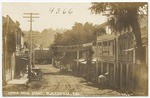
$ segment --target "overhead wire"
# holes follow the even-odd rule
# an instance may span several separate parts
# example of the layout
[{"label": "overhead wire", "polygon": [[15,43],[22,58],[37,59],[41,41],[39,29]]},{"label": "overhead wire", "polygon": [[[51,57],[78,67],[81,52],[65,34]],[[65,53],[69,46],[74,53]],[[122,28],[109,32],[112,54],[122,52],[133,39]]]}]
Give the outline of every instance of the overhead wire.
[{"label": "overhead wire", "polygon": [[31,12],[35,12],[36,11],[32,6],[32,4],[31,6],[29,2],[25,2],[24,5],[26,5],[28,7]]},{"label": "overhead wire", "polygon": [[[14,20],[19,21],[23,21],[23,13],[33,12],[37,12],[37,11],[34,7],[30,2],[15,2],[11,3],[8,3],[2,8],[6,9],[6,8],[10,10],[2,10],[4,15],[8,15]],[[17,16],[17,19],[14,18]]]},{"label": "overhead wire", "polygon": [[31,8],[32,9],[36,12],[38,11],[33,7],[33,4],[32,6],[30,2],[27,3]]},{"label": "overhead wire", "polygon": [[[11,5],[13,7],[13,9],[12,7],[13,12],[9,12],[9,13],[16,14],[22,14],[23,10],[23,7],[19,5],[20,4],[13,2],[15,3],[8,4]],[[21,20],[23,18],[21,17],[17,17],[20,18],[16,20]]]}]

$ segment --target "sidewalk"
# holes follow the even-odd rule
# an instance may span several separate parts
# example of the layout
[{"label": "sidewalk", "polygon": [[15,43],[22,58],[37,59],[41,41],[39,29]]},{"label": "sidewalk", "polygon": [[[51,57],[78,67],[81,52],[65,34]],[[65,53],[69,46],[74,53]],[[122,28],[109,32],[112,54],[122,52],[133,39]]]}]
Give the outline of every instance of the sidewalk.
[{"label": "sidewalk", "polygon": [[10,83],[10,85],[17,84],[25,84],[26,85],[29,80],[27,77],[29,75],[25,74],[24,76],[19,79],[13,79],[7,82],[8,86]]}]

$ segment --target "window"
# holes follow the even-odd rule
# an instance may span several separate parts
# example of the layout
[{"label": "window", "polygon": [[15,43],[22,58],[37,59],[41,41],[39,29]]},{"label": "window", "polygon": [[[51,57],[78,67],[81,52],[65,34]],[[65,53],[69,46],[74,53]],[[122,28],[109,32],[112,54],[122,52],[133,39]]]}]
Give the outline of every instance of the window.
[{"label": "window", "polygon": [[101,43],[98,43],[98,46],[101,46]]},{"label": "window", "polygon": [[108,41],[108,46],[110,46],[113,40],[109,40],[111,41]]},{"label": "window", "polygon": [[103,41],[103,46],[107,46],[107,41],[105,41],[104,43]]}]

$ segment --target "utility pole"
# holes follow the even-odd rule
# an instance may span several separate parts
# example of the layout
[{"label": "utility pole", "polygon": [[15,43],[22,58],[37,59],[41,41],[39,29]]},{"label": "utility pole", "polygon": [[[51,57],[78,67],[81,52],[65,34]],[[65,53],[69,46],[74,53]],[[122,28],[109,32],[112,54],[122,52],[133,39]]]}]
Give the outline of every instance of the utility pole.
[{"label": "utility pole", "polygon": [[39,15],[39,13],[25,13],[23,14],[27,16],[23,16],[23,18],[27,18],[31,20],[27,21],[30,22],[30,32],[29,30],[30,34],[30,53],[29,58],[30,56],[30,61],[28,67],[28,77],[30,82],[31,71],[31,67],[34,67],[34,58],[36,58],[32,55],[35,54],[32,52],[34,52],[33,48],[33,44],[32,41],[33,43],[32,39],[33,41],[32,36],[32,26],[33,18],[38,18],[40,17],[36,15]]}]

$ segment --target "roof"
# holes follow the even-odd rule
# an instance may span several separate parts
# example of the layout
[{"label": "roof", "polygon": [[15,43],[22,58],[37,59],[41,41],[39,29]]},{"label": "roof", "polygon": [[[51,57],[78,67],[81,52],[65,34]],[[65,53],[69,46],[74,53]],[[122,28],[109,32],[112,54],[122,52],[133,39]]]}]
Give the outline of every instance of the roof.
[{"label": "roof", "polygon": [[73,60],[76,61],[82,62],[86,60],[82,58],[77,60],[78,59]]},{"label": "roof", "polygon": [[105,34],[107,35],[98,36],[97,38],[97,42],[103,41],[107,40],[106,41],[114,39],[116,36],[113,34]]},{"label": "roof", "polygon": [[[8,29],[7,32],[15,31],[16,29],[20,29],[20,27],[19,27],[19,22],[15,22],[8,15],[6,17],[3,16],[2,18],[3,30],[6,31],[6,29],[8,27]],[[9,22],[7,23],[7,22]],[[8,26],[6,27],[6,26]]]},{"label": "roof", "polygon": [[51,48],[52,47],[54,51],[67,52],[74,52],[80,50],[86,50],[92,48],[93,42],[89,42],[89,43],[80,44],[76,45],[62,46],[56,46],[55,45],[53,46],[52,44]]},{"label": "roof", "polygon": [[107,22],[105,22],[99,25],[96,25],[96,27],[102,28],[109,25],[109,24],[108,20]]},{"label": "roof", "polygon": [[[33,50],[41,50],[40,47],[38,47]],[[49,48],[42,48],[42,50],[49,50]]]}]

